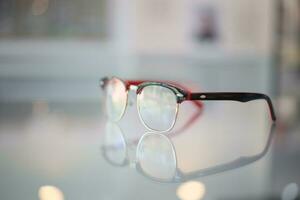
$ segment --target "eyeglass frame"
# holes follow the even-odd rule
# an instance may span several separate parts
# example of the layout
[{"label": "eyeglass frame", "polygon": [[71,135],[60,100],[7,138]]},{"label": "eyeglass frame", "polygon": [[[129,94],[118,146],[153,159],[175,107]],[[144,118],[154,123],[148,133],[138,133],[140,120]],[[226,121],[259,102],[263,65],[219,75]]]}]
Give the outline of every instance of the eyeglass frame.
[{"label": "eyeglass frame", "polygon": [[176,112],[172,125],[168,129],[163,131],[154,129],[150,127],[146,124],[142,118],[138,107],[138,111],[139,117],[144,126],[148,129],[152,131],[168,132],[173,128],[176,122],[179,106],[179,104],[185,101],[191,101],[195,104],[202,109],[203,105],[201,101],[236,101],[244,103],[249,101],[258,100],[264,100],[267,102],[271,118],[274,123],[276,121],[276,117],[273,105],[271,100],[269,96],[263,93],[243,92],[191,92],[187,89],[176,83],[170,82],[153,81],[141,80],[130,80],[124,81],[124,80],[114,76],[110,77],[105,77],[100,79],[99,86],[104,89],[108,81],[114,78],[118,79],[125,85],[126,93],[126,103],[122,112],[121,116],[115,121],[119,121],[123,116],[126,110],[128,99],[128,91],[132,86],[136,86],[136,94],[139,95],[145,87],[150,86],[159,86],[167,88],[173,92],[176,98],[177,103]]}]

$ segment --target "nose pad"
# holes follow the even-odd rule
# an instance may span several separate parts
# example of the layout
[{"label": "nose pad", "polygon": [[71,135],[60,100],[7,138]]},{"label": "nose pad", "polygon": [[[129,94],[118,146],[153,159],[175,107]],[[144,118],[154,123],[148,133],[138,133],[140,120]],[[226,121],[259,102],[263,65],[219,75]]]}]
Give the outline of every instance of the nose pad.
[{"label": "nose pad", "polygon": [[135,93],[133,92],[129,92],[128,99],[128,106],[133,106],[135,104],[136,98]]}]

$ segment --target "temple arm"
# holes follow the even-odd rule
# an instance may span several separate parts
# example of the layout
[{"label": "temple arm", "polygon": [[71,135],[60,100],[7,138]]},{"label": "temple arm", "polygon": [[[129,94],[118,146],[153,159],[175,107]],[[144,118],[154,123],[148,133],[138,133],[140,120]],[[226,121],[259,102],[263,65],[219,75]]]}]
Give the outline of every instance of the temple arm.
[{"label": "temple arm", "polygon": [[273,106],[271,100],[267,95],[259,93],[255,93],[227,92],[217,92],[213,93],[192,93],[188,96],[187,100],[219,100],[233,101],[246,102],[254,100],[262,99],[266,101],[268,105],[270,112],[271,117],[273,121],[276,121],[276,118]]}]

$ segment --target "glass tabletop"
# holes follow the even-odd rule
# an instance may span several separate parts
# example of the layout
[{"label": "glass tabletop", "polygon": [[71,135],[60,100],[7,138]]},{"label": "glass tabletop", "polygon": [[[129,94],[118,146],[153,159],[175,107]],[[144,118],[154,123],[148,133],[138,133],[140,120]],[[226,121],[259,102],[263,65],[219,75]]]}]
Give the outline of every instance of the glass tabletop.
[{"label": "glass tabletop", "polygon": [[285,132],[283,127],[279,124],[270,122],[268,114],[262,114],[265,106],[264,102],[247,105],[227,103],[223,105],[211,103],[205,104],[204,112],[189,126],[184,126],[189,120],[189,116],[197,113],[191,104],[183,104],[178,117],[178,123],[171,132],[163,133],[147,131],[139,120],[135,106],[130,106],[122,120],[118,123],[108,122],[101,107],[98,103],[50,103],[39,101],[31,104],[18,104],[10,103],[2,106],[0,133],[0,163],[1,185],[0,190],[1,198],[8,199],[192,199],[297,199],[299,190],[299,138],[298,131]]}]

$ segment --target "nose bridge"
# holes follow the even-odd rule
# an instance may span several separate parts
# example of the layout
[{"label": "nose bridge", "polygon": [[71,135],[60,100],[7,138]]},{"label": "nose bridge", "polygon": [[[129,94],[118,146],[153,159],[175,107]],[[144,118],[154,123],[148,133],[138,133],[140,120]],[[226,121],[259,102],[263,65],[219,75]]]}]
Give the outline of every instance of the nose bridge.
[{"label": "nose bridge", "polygon": [[134,85],[130,85],[129,89],[136,92],[138,88],[138,86]]},{"label": "nose bridge", "polygon": [[129,89],[128,98],[128,102],[130,106],[134,104],[136,100],[136,92],[138,88],[138,86],[134,85],[130,85]]}]

